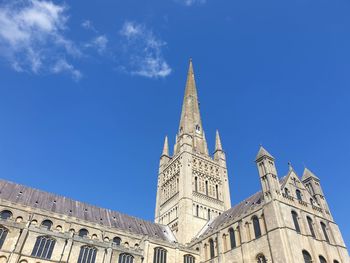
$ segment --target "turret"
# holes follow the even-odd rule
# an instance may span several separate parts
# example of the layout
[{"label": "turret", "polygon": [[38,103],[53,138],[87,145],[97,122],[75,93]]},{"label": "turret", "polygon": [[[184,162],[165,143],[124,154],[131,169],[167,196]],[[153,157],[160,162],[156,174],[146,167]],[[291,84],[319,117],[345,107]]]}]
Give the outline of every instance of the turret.
[{"label": "turret", "polygon": [[225,167],[226,167],[226,159],[225,152],[223,150],[220,135],[218,129],[216,132],[216,139],[214,155],[214,160],[219,162],[219,163]]},{"label": "turret", "polygon": [[166,136],[165,138],[162,154],[160,158],[160,168],[170,160],[169,149],[168,137]]},{"label": "turret", "polygon": [[280,195],[280,186],[278,178],[277,171],[275,165],[275,160],[273,156],[269,153],[261,146],[255,160],[258,170],[260,178],[263,194],[264,192],[264,198],[267,200],[271,200],[275,198],[279,195]]}]

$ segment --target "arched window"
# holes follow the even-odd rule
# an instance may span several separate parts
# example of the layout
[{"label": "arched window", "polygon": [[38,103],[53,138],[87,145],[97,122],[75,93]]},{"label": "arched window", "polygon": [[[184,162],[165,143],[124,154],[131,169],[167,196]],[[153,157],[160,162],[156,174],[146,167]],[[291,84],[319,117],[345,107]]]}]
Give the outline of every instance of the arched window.
[{"label": "arched window", "polygon": [[302,198],[301,191],[297,189],[296,191],[296,195],[298,200],[302,201]]},{"label": "arched window", "polygon": [[339,261],[335,260],[334,259],[333,263],[339,263]]},{"label": "arched window", "polygon": [[294,211],[292,211],[292,216],[294,224],[295,229],[297,233],[300,233],[300,228],[298,220],[298,216],[296,212]]},{"label": "arched window", "polygon": [[205,181],[205,185],[206,195],[208,195],[208,181]]},{"label": "arched window", "polygon": [[82,237],[87,237],[89,233],[87,229],[80,229],[78,233],[79,236]]},{"label": "arched window", "polygon": [[1,249],[4,243],[8,233],[8,229],[4,228],[6,227],[0,226],[0,249]]},{"label": "arched window", "polygon": [[215,252],[214,243],[213,239],[209,239],[210,253],[210,259],[213,259],[215,256]]},{"label": "arched window", "polygon": [[326,226],[325,223],[321,222],[321,227],[326,241],[329,242],[329,238],[327,232]]},{"label": "arched window", "polygon": [[230,243],[231,249],[235,248],[236,246],[235,231],[234,232],[233,228],[231,228],[229,229]]},{"label": "arched window", "polygon": [[78,261],[77,263],[94,263],[96,258],[97,249],[95,247],[89,246],[82,246],[80,250]]},{"label": "arched window", "polygon": [[264,255],[263,254],[259,254],[256,259],[257,259],[257,263],[267,263],[267,261]]},{"label": "arched window", "polygon": [[288,188],[284,188],[284,192],[287,197],[289,195],[289,191]]},{"label": "arched window", "polygon": [[117,245],[115,246],[120,246],[121,242],[121,238],[117,237],[114,237],[113,240],[113,244]]},{"label": "arched window", "polygon": [[307,219],[310,232],[313,238],[316,238],[313,226],[313,222],[311,218],[308,216]]},{"label": "arched window", "polygon": [[7,220],[13,217],[11,216],[13,215],[11,211],[7,210],[5,210],[0,213],[0,218],[3,220]]},{"label": "arched window", "polygon": [[196,216],[199,217],[199,205],[197,205],[196,208]]},{"label": "arched window", "polygon": [[195,177],[195,192],[198,192],[198,177]]},{"label": "arched window", "polygon": [[44,220],[41,224],[41,226],[45,227],[49,230],[50,230],[53,224],[54,223],[50,220]]},{"label": "arched window", "polygon": [[134,259],[135,258],[131,255],[126,253],[123,253],[119,255],[119,259],[118,263],[133,263]]},{"label": "arched window", "polygon": [[216,192],[216,199],[220,199],[219,198],[218,185],[215,186]]},{"label": "arched window", "polygon": [[314,205],[314,201],[311,197],[310,199],[310,203],[313,205]]},{"label": "arched window", "polygon": [[167,252],[164,248],[158,247],[157,246],[154,250],[154,258],[153,263],[166,263],[167,261]]},{"label": "arched window", "polygon": [[326,259],[322,256],[320,255],[319,257],[320,263],[327,263]]},{"label": "arched window", "polygon": [[195,263],[195,259],[194,256],[190,255],[184,255],[184,263]]},{"label": "arched window", "polygon": [[305,250],[302,251],[304,262],[307,263],[312,263],[312,259],[310,254]]},{"label": "arched window", "polygon": [[208,220],[210,220],[211,216],[211,212],[209,208],[208,209],[208,213],[207,217],[208,215]]},{"label": "arched window", "polygon": [[256,216],[254,216],[252,217],[254,230],[255,236],[255,238],[259,238],[261,235],[261,231],[258,217]]},{"label": "arched window", "polygon": [[36,242],[35,244],[31,255],[34,257],[45,259],[50,259],[52,255],[53,250],[56,242],[55,239],[52,238],[48,236],[39,236],[38,238],[37,236]]}]

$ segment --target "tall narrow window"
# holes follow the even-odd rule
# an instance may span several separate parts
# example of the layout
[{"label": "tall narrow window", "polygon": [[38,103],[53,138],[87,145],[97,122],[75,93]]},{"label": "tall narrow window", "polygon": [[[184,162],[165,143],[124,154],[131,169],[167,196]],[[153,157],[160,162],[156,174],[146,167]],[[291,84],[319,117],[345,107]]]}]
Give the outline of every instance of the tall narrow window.
[{"label": "tall narrow window", "polygon": [[264,255],[263,254],[259,254],[257,257],[257,263],[267,263],[267,261]]},{"label": "tall narrow window", "polygon": [[1,249],[4,243],[8,233],[8,229],[4,228],[6,227],[0,226],[0,249]]},{"label": "tall narrow window", "polygon": [[41,224],[41,226],[45,227],[49,230],[50,230],[53,224],[51,220],[44,220]]},{"label": "tall narrow window", "polygon": [[94,263],[96,258],[97,249],[95,247],[89,246],[85,246],[81,247],[79,256],[78,261],[78,263]]},{"label": "tall narrow window", "polygon": [[320,263],[327,263],[326,259],[322,256],[319,256]]},{"label": "tall narrow window", "polygon": [[198,177],[195,177],[195,192],[198,192]]},{"label": "tall narrow window", "polygon": [[87,237],[89,233],[88,230],[84,229],[80,229],[78,235],[81,237]]},{"label": "tall narrow window", "polygon": [[37,236],[36,242],[35,244],[31,255],[34,257],[45,259],[50,259],[52,255],[53,250],[56,242],[55,239],[52,238],[47,236],[39,236],[38,238]]},{"label": "tall narrow window", "polygon": [[308,224],[310,232],[313,238],[316,238],[313,226],[313,222],[311,218],[309,217],[307,217]]},{"label": "tall narrow window", "polygon": [[329,238],[327,232],[326,225],[322,222],[321,221],[321,226],[324,236],[325,240],[328,242],[329,242]]},{"label": "tall narrow window", "polygon": [[208,195],[208,181],[205,181],[205,185],[206,195]]},{"label": "tall narrow window", "polygon": [[135,258],[131,255],[126,253],[123,253],[119,255],[119,259],[118,263],[133,263],[134,259]]},{"label": "tall narrow window", "polygon": [[0,213],[0,218],[3,220],[7,220],[11,218],[12,216],[12,212],[8,210],[5,210]]},{"label": "tall narrow window", "polygon": [[307,263],[312,263],[312,259],[310,254],[305,250],[302,251],[304,262]]},{"label": "tall narrow window", "polygon": [[167,252],[164,248],[158,247],[154,249],[154,258],[153,263],[166,263],[167,261]]},{"label": "tall narrow window", "polygon": [[253,219],[253,224],[255,236],[255,238],[259,238],[261,236],[261,232],[259,220],[257,216],[253,216],[252,221]]},{"label": "tall narrow window", "polygon": [[300,233],[300,228],[298,220],[298,216],[296,212],[294,211],[292,211],[292,216],[294,224],[295,229],[297,233]]},{"label": "tall narrow window", "polygon": [[216,199],[219,199],[219,196],[218,185],[215,186],[216,192]]},{"label": "tall narrow window", "polygon": [[117,237],[114,237],[113,240],[113,244],[117,246],[120,246],[121,242],[121,238]]},{"label": "tall narrow window", "polygon": [[196,216],[199,217],[199,205],[196,205]]},{"label": "tall narrow window", "polygon": [[285,188],[284,191],[285,195],[288,196],[289,192],[288,188]]},{"label": "tall narrow window", "polygon": [[229,229],[230,243],[231,249],[235,248],[236,246],[235,232],[233,228],[231,228]]},{"label": "tall narrow window", "polygon": [[195,263],[195,259],[194,256],[190,255],[185,255],[184,258],[184,263]]},{"label": "tall narrow window", "polygon": [[211,216],[211,212],[209,208],[208,210],[208,220],[210,220]]},{"label": "tall narrow window", "polygon": [[297,189],[296,191],[296,195],[298,200],[302,201],[302,198],[301,191]]},{"label": "tall narrow window", "polygon": [[210,252],[210,259],[213,259],[215,256],[215,252],[214,243],[213,239],[211,239],[209,240]]}]

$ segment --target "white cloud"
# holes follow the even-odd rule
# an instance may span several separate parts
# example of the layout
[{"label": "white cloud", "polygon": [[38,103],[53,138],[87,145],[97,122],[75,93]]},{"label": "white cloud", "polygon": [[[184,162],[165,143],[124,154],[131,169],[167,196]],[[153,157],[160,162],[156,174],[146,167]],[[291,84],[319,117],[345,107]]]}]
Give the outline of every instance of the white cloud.
[{"label": "white cloud", "polygon": [[71,75],[73,79],[77,81],[81,79],[82,75],[80,71],[76,69],[75,68],[74,66],[70,64],[64,59],[59,59],[53,66],[51,70],[52,70],[53,73],[57,74],[66,72],[70,74]]},{"label": "white cloud", "polygon": [[[68,18],[66,6],[56,4],[50,1],[42,0],[29,0],[17,1],[5,4],[0,4],[0,56],[6,59],[13,69],[19,72],[32,72],[38,74],[42,72],[54,72],[55,65],[65,57],[70,57],[75,58],[81,56],[81,52],[72,41],[66,38],[64,33],[67,28],[67,22]],[[75,79],[77,75],[77,70],[72,66],[66,68],[65,72],[70,70]]]},{"label": "white cloud", "polygon": [[143,25],[132,22],[126,21],[119,32],[122,38],[123,44],[123,52],[126,58],[126,64],[122,67],[125,71],[133,75],[137,75],[152,78],[166,77],[170,74],[172,70],[165,60],[163,55],[162,48],[167,44],[155,36],[154,33]]},{"label": "white cloud", "polygon": [[191,6],[195,4],[202,4],[206,3],[206,0],[176,0],[176,1],[181,3],[187,6]]},{"label": "white cloud", "polygon": [[99,54],[103,54],[106,51],[109,39],[104,35],[100,35],[91,40],[90,42],[85,45],[85,47],[89,48],[93,48],[96,49]]}]

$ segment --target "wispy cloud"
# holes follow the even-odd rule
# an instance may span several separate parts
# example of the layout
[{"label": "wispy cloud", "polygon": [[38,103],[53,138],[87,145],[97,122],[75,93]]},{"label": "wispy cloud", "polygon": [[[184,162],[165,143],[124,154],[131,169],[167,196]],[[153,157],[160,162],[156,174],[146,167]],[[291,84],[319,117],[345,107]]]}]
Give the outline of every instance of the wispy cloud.
[{"label": "wispy cloud", "polygon": [[202,4],[206,3],[206,0],[175,0],[175,1],[183,4],[187,6],[191,6],[195,4]]},{"label": "wispy cloud", "polygon": [[[75,79],[79,79],[82,75],[74,66],[67,62],[66,57],[75,58],[82,56],[80,49],[70,40],[64,34],[67,29],[67,22],[68,18],[66,6],[56,4],[50,1],[42,0],[25,0],[23,1],[15,1],[5,4],[0,4],[0,56],[6,59],[13,69],[20,72],[24,71],[38,74],[44,72],[51,72],[55,73],[66,72],[70,72]],[[62,64],[62,60],[66,62],[66,65]]]},{"label": "wispy cloud", "polygon": [[123,65],[123,69],[130,74],[142,76],[150,78],[159,78],[168,76],[171,72],[171,68],[170,67],[164,58],[162,49],[166,46],[166,43],[154,35],[154,33],[144,25],[133,22],[126,21],[119,32],[122,39],[123,49],[123,54],[126,58],[125,65]]}]

